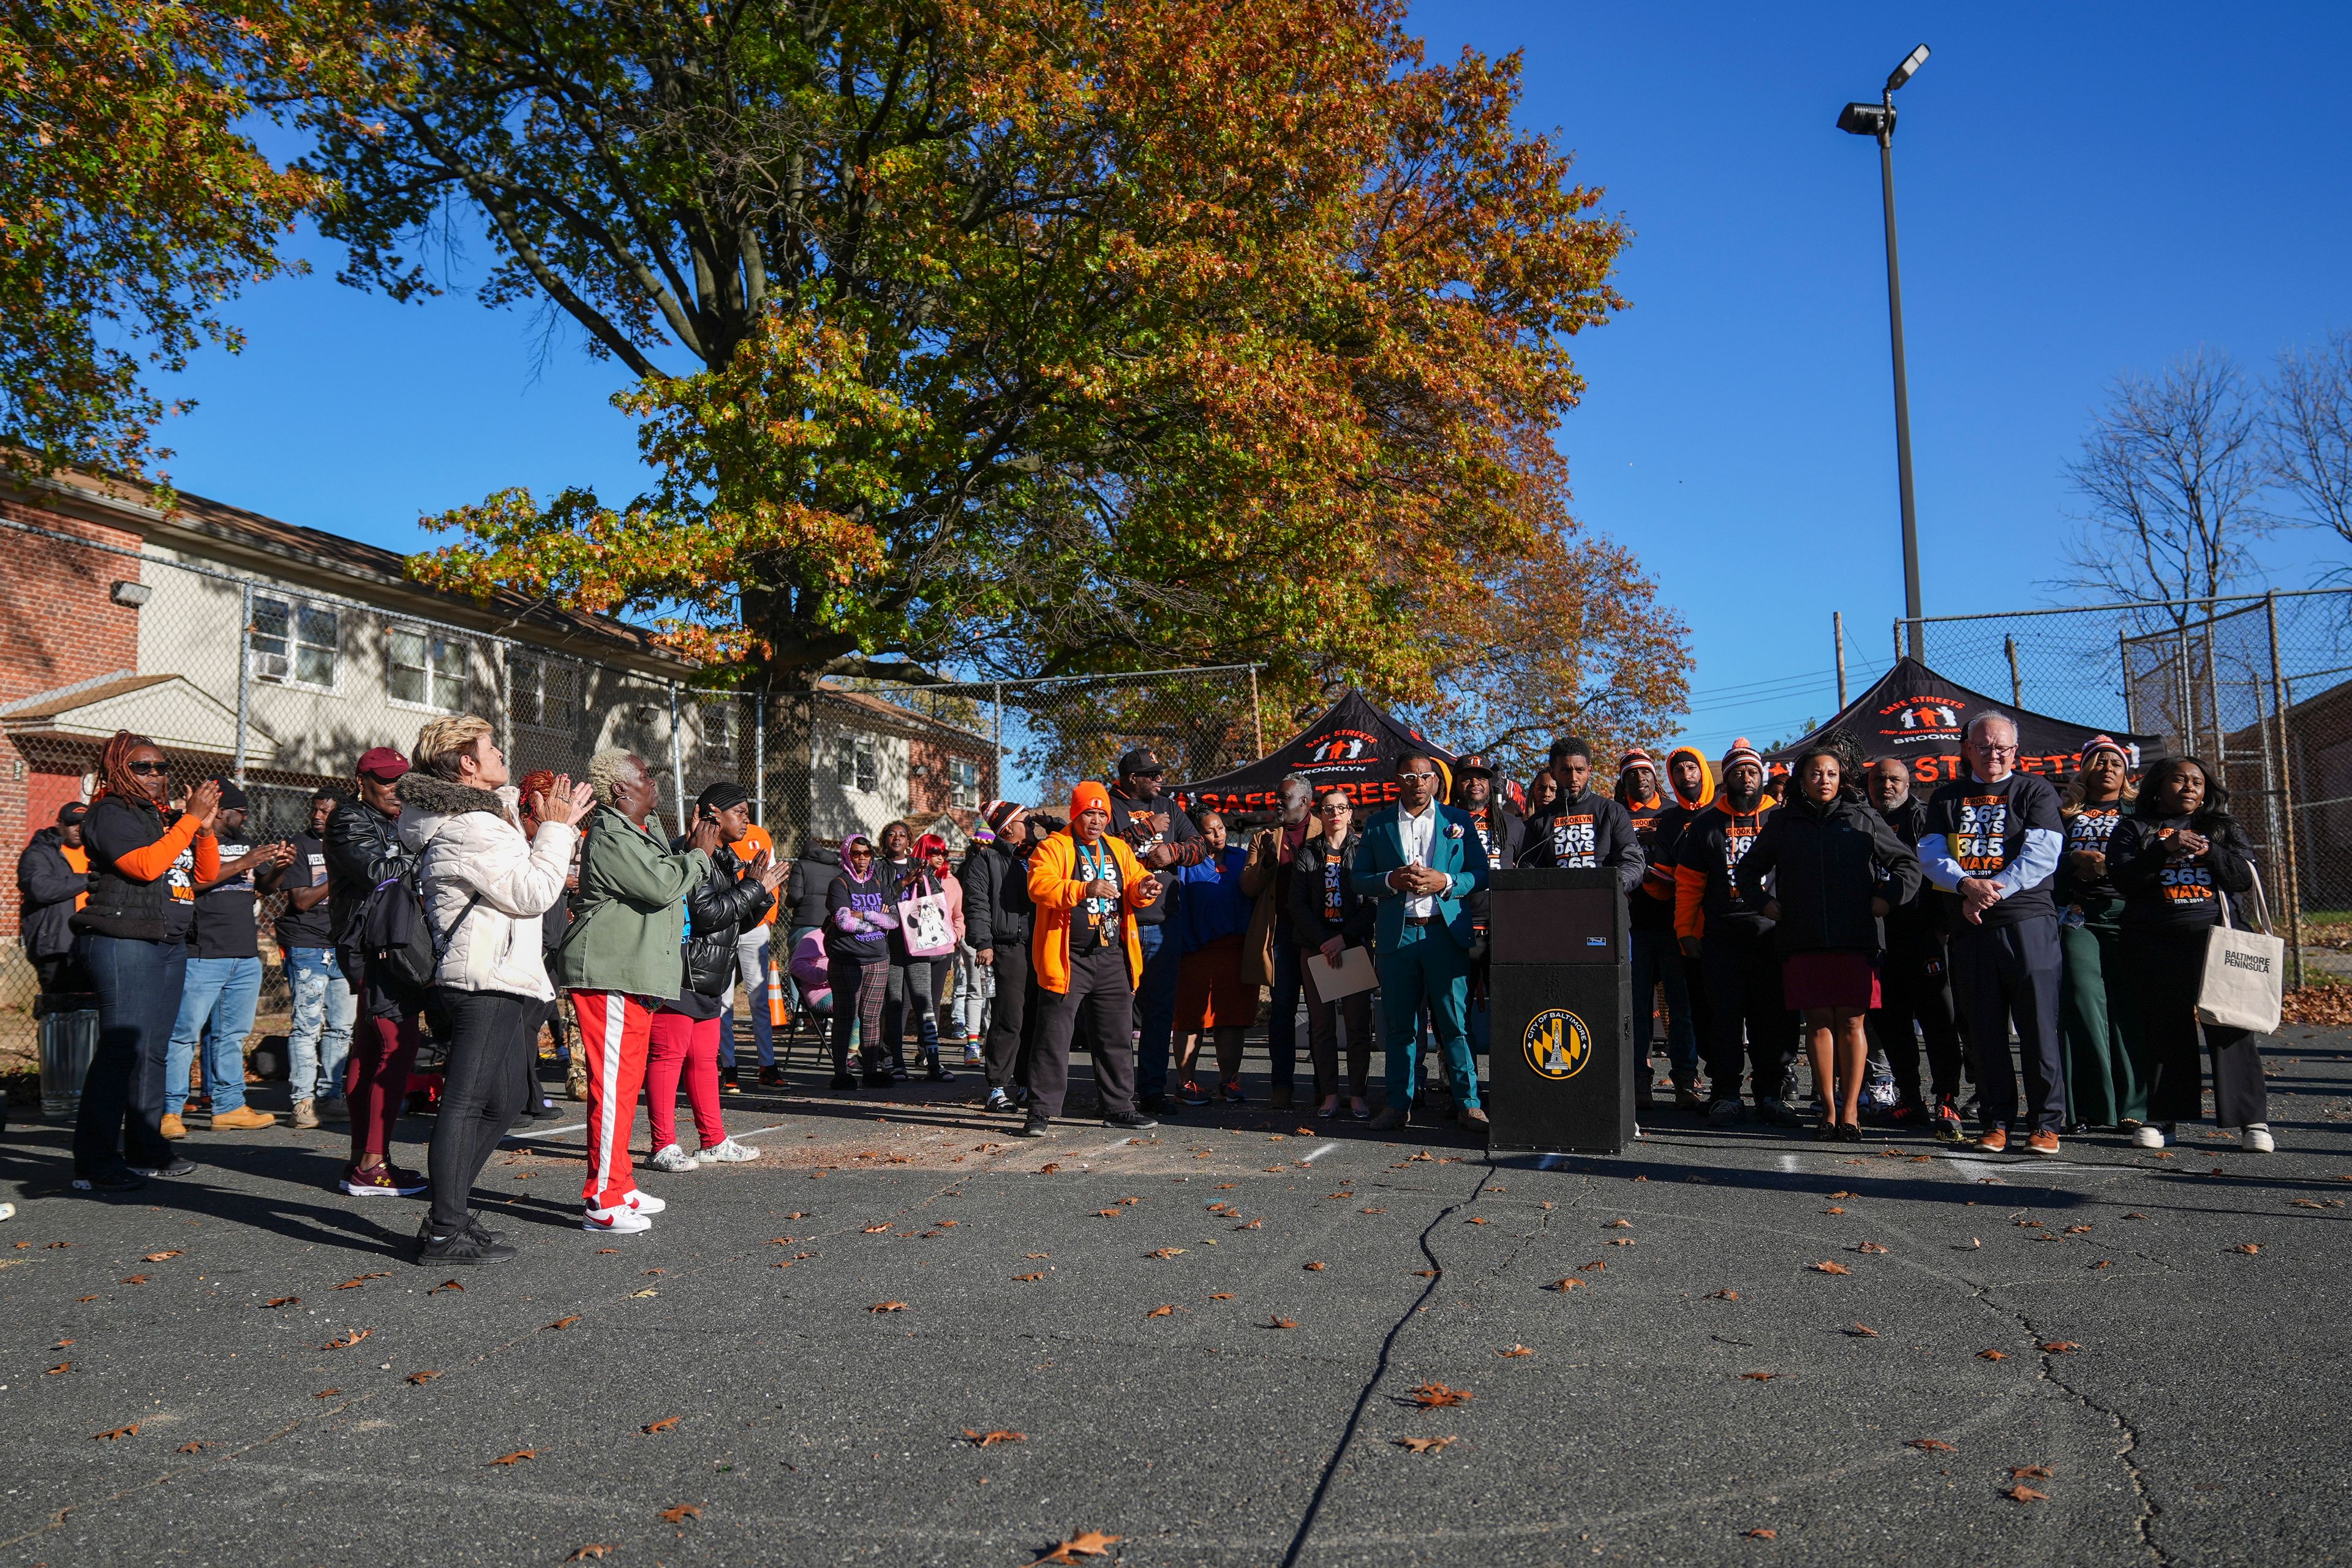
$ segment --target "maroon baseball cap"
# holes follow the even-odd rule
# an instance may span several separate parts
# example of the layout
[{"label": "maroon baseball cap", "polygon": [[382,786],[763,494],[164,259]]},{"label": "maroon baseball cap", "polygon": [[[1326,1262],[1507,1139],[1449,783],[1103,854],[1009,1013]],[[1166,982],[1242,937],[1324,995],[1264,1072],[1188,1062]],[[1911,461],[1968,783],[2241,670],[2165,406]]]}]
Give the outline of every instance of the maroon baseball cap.
[{"label": "maroon baseball cap", "polygon": [[384,783],[394,782],[410,771],[410,764],[407,759],[394,748],[379,746],[369,750],[361,756],[355,767],[356,773]]}]

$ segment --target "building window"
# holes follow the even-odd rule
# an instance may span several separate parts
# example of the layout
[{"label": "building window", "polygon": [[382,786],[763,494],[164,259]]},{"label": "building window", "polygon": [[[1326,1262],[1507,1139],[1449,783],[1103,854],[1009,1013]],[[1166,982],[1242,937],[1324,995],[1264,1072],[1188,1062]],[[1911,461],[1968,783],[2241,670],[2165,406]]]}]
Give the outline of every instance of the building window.
[{"label": "building window", "polygon": [[257,596],[253,602],[253,623],[248,636],[255,678],[274,682],[290,682],[331,689],[335,682],[340,625],[336,611],[289,599]]},{"label": "building window", "polygon": [[388,691],[393,700],[448,712],[459,711],[465,704],[467,648],[463,642],[440,633],[396,626],[387,633]]},{"label": "building window", "polygon": [[976,761],[961,758],[951,758],[949,763],[950,793],[950,806],[957,808],[976,809],[979,804],[980,769]]},{"label": "building window", "polygon": [[728,698],[706,700],[701,708],[703,761],[708,763],[730,763],[734,760],[738,716],[734,700]]},{"label": "building window", "polygon": [[838,755],[836,779],[837,786],[872,793],[878,787],[878,758],[873,738],[862,736],[843,736]]}]

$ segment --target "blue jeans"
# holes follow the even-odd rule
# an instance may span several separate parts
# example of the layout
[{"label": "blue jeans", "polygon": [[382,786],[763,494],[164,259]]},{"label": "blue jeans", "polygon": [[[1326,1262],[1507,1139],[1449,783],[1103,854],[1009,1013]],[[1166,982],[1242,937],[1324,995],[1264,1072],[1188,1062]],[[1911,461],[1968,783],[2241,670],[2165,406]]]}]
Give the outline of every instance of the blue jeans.
[{"label": "blue jeans", "polygon": [[1376,964],[1381,983],[1388,1109],[1402,1111],[1413,1098],[1418,1088],[1418,1021],[1425,1001],[1430,1008],[1457,1107],[1465,1110],[1479,1105],[1475,1068],[1467,1036],[1468,956],[1443,928],[1402,926],[1394,947],[1380,952]]},{"label": "blue jeans", "polygon": [[[751,1030],[761,1067],[773,1067],[775,1059],[772,1023],[769,1013],[768,964],[770,953],[768,927],[759,927],[740,935],[736,950],[738,974],[748,994]],[[736,1019],[731,1009],[731,989],[726,1027],[719,1034],[721,1055],[725,1067],[734,1068]]]},{"label": "blue jeans", "polygon": [[1298,1005],[1301,994],[1299,952],[1286,931],[1275,932],[1271,981],[1271,1009],[1268,1024],[1268,1047],[1271,1083],[1278,1087],[1294,1085]]},{"label": "blue jeans", "polygon": [[129,1168],[157,1169],[173,1163],[172,1146],[159,1132],[164,1096],[164,1058],[180,1000],[186,961],[186,944],[90,935],[80,940],[99,1000],[100,1035],[86,1078],[73,1143],[73,1174],[83,1180]]},{"label": "blue jeans", "polygon": [[286,955],[293,1010],[289,1046],[290,1090],[293,1100],[335,1099],[341,1097],[358,1000],[344,980],[333,949],[295,947]]},{"label": "blue jeans", "polygon": [[[1631,966],[1634,1026],[1638,1032],[1651,1027],[1648,1019],[1654,987],[1664,986],[1667,1016],[1666,1042],[1670,1067],[1676,1074],[1696,1075],[1699,1062],[1699,1047],[1691,1007],[1688,965],[1673,931],[1632,931],[1631,934]],[[1645,1058],[1651,1036],[1644,1034],[1636,1039]]]},{"label": "blue jeans", "polygon": [[1165,1092],[1181,956],[1175,942],[1166,939],[1163,925],[1145,924],[1137,927],[1142,952],[1142,969],[1135,1000],[1139,1037],[1137,1052],[1136,1094],[1139,1100]]},{"label": "blue jeans", "polygon": [[206,1088],[214,1114],[236,1110],[246,1105],[244,1045],[253,1027],[264,967],[258,956],[239,958],[190,958],[165,1060],[164,1109],[167,1114],[179,1115],[188,1097],[188,1069],[199,1036],[210,1031],[204,1067]]}]

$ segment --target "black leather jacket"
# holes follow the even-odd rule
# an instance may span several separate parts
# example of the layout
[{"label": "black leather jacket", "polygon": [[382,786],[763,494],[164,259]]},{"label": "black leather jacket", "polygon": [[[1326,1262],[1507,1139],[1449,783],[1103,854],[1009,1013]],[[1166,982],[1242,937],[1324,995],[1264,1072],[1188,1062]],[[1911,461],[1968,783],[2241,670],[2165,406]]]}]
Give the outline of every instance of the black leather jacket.
[{"label": "black leather jacket", "polygon": [[974,847],[958,873],[964,889],[964,913],[968,942],[977,951],[1022,946],[1029,941],[1034,907],[1027,888],[1028,858],[1006,840]]},{"label": "black leather jacket", "polygon": [[1310,836],[1295,854],[1290,879],[1289,927],[1293,942],[1303,951],[1317,950],[1335,935],[1349,945],[1367,945],[1372,942],[1378,907],[1377,899],[1352,891],[1347,875],[1362,838],[1361,831],[1351,829],[1340,851],[1343,919],[1336,925],[1325,916],[1327,841],[1319,831]]},{"label": "black leather jacket", "polygon": [[339,804],[327,823],[323,847],[329,873],[331,942],[341,949],[368,897],[377,885],[409,869],[414,858],[399,837],[396,816],[387,816],[362,801],[352,800]]},{"label": "black leather jacket", "polygon": [[689,924],[684,956],[688,986],[703,996],[723,995],[737,972],[736,945],[742,929],[761,920],[774,900],[758,879],[749,877],[745,864],[724,844],[711,853],[712,875],[686,896]]}]

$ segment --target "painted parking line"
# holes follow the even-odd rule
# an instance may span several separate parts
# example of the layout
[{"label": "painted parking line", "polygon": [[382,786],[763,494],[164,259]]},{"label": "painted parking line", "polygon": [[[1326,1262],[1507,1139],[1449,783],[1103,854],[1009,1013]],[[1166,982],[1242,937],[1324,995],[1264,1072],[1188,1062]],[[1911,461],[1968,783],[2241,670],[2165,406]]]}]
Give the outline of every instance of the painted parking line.
[{"label": "painted parking line", "polygon": [[1329,1142],[1319,1146],[1300,1158],[1299,1164],[1309,1164],[1321,1156],[1342,1147],[1339,1142]]}]

